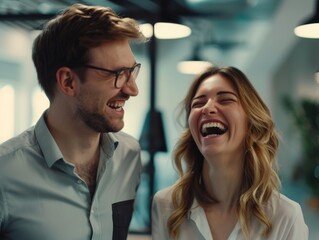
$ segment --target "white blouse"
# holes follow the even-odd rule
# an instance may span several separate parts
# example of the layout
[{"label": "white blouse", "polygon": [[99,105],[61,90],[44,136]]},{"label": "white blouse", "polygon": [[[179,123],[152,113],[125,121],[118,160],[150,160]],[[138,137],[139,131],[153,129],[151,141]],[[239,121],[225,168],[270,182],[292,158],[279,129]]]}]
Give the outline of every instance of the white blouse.
[{"label": "white blouse", "polygon": [[[272,194],[272,195],[266,208],[266,212],[271,219],[272,225],[272,230],[267,238],[263,238],[261,235],[261,231],[263,230],[263,226],[256,220],[251,222],[250,234],[249,239],[258,240],[308,240],[309,231],[307,225],[305,224],[300,205],[285,196],[281,194]],[[168,234],[167,221],[172,211],[171,195],[172,191],[172,187],[168,187],[156,193],[153,200],[152,213],[152,240],[166,240],[171,239]],[[189,212],[187,220],[181,225],[179,240],[213,240],[213,239],[204,210],[198,204],[195,199],[193,205]],[[244,238],[239,222],[238,221],[227,240],[243,240]]]}]

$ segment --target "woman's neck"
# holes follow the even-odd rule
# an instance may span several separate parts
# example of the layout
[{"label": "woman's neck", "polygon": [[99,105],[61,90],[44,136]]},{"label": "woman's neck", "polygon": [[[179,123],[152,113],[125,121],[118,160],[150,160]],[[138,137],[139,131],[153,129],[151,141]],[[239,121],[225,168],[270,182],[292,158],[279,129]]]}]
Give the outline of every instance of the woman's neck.
[{"label": "woman's neck", "polygon": [[237,158],[233,164],[217,164],[204,160],[203,168],[202,173],[202,180],[206,190],[211,197],[216,200],[216,202],[221,209],[221,210],[226,211],[232,209],[235,205],[236,207],[240,196],[242,183],[243,173],[243,168],[241,162],[240,164]]}]

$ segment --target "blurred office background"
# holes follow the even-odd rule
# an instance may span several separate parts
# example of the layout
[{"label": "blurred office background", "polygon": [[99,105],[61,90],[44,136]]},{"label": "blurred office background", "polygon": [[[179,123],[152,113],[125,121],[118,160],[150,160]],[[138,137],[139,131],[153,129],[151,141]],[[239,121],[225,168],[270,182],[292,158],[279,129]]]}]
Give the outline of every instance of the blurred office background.
[{"label": "blurred office background", "polygon": [[271,110],[281,137],[278,158],[282,183],[282,192],[301,204],[305,218],[310,230],[310,240],[319,240],[319,203],[315,201],[319,196],[319,77],[315,75],[319,70],[319,38],[303,38],[295,35],[294,28],[316,12],[317,0],[176,0],[172,1],[158,0],[83,0],[79,1],[65,0],[0,0],[0,143],[33,125],[48,106],[48,101],[38,85],[36,75],[31,58],[31,50],[33,39],[39,32],[44,21],[50,18],[67,6],[75,2],[84,4],[109,6],[122,16],[134,17],[142,23],[154,24],[159,21],[178,21],[190,27],[192,33],[185,38],[165,39],[154,36],[145,44],[133,46],[137,61],[143,63],[138,80],[140,94],[125,105],[125,126],[124,130],[140,140],[143,150],[142,154],[144,170],[131,225],[132,234],[150,234],[149,210],[151,197],[154,192],[175,182],[177,176],[172,164],[171,153],[182,128],[177,123],[177,106],[183,98],[195,74],[182,73],[178,67],[179,63],[192,57],[205,60],[218,65],[233,65],[246,73]]}]

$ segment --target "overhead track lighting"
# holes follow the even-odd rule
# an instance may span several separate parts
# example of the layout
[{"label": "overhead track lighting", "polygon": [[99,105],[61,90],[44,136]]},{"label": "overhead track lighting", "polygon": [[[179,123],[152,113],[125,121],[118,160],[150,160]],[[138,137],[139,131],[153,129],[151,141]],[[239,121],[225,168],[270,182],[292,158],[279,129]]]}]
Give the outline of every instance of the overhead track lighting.
[{"label": "overhead track lighting", "polygon": [[313,15],[314,16],[312,16],[294,29],[294,33],[299,37],[306,38],[319,38],[319,0],[317,0],[316,5],[315,11]]}]

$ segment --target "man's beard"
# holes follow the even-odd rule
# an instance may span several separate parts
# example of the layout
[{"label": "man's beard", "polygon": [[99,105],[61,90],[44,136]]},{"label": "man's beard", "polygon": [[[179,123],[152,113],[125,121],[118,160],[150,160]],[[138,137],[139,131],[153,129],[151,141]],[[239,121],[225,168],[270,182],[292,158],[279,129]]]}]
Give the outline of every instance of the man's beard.
[{"label": "man's beard", "polygon": [[83,106],[79,106],[76,111],[76,117],[81,119],[87,126],[95,131],[100,133],[109,132],[116,132],[120,131],[123,127],[123,126],[120,127],[116,126],[109,121],[105,116],[96,111],[97,112],[91,112],[86,110]]}]

